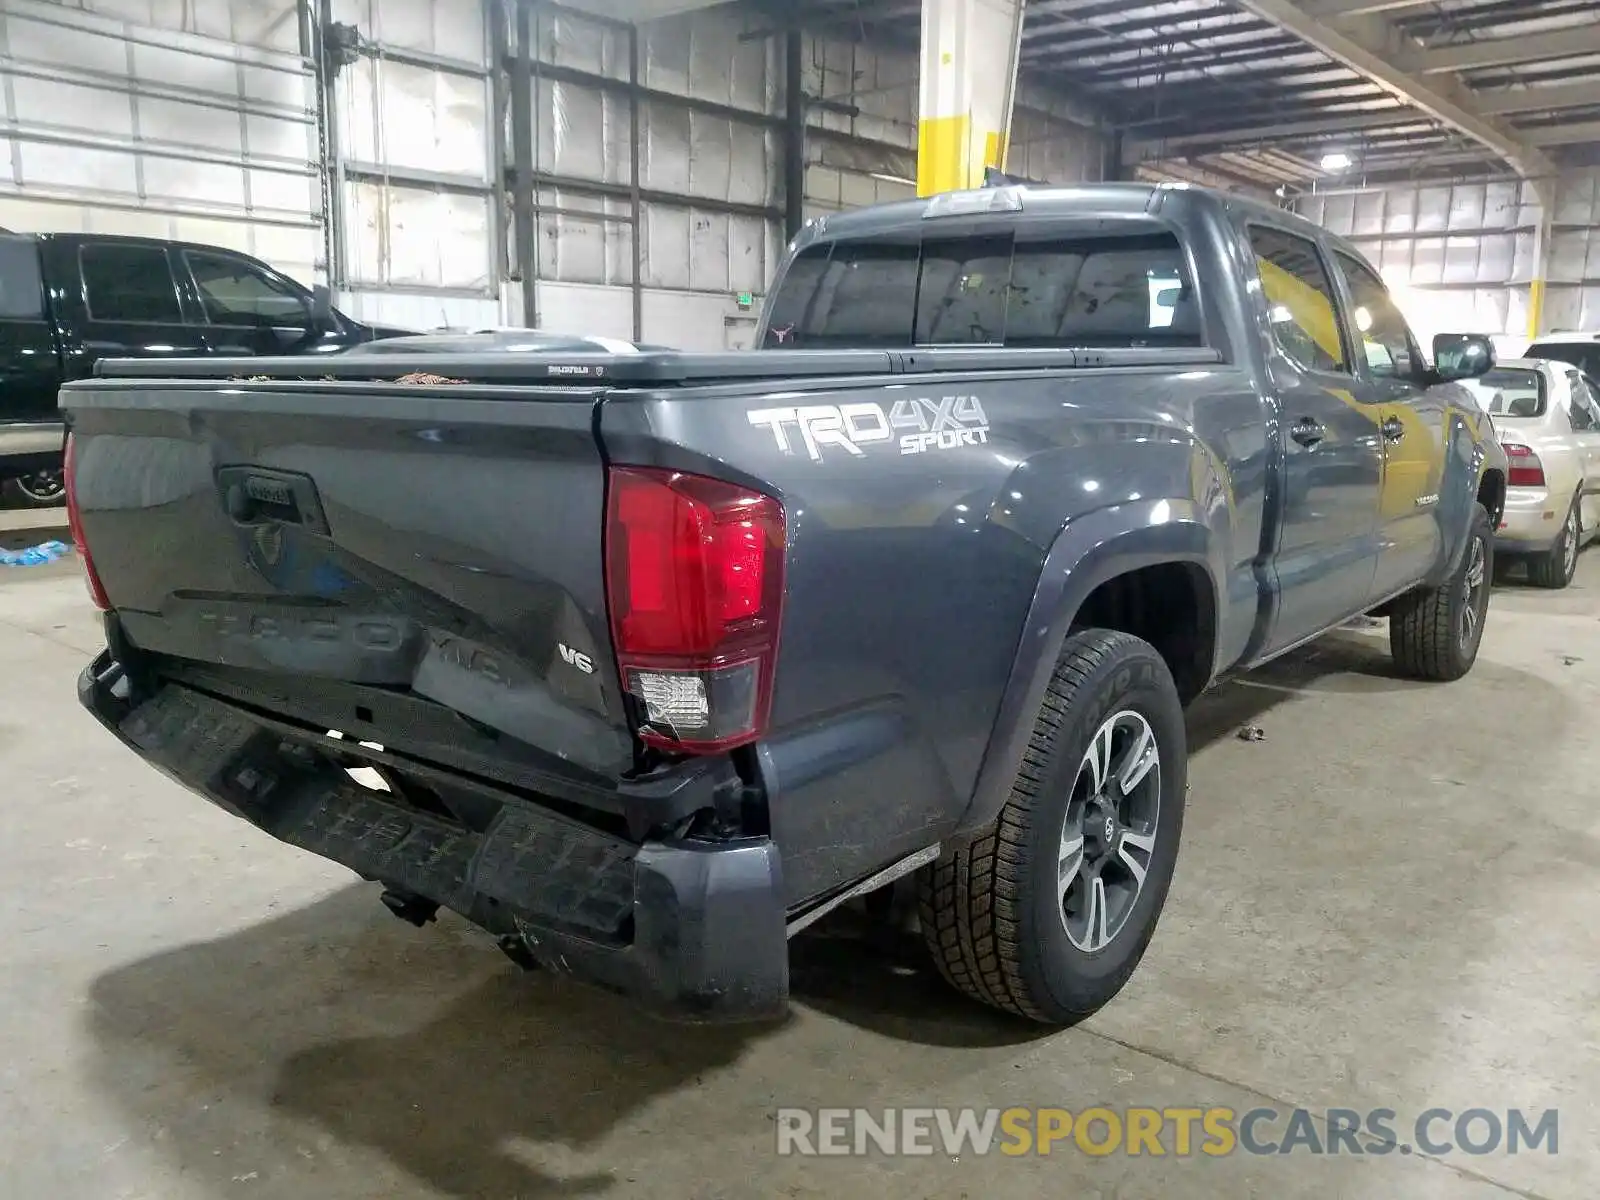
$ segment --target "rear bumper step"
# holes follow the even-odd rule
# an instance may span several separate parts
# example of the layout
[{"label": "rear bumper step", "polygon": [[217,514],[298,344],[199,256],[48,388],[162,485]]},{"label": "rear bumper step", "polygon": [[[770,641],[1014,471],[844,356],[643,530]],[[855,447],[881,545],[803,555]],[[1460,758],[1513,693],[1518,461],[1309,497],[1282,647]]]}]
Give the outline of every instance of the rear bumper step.
[{"label": "rear bumper step", "polygon": [[703,1021],[760,1019],[780,1014],[788,999],[788,960],[782,880],[776,848],[766,837],[725,843],[647,841],[636,845],[509,795],[481,831],[356,784],[336,764],[240,708],[171,682],[140,703],[129,703],[119,667],[107,651],[79,677],[79,700],[128,747],[178,782],[270,834],[387,885],[441,904],[501,936],[516,932],[540,965],[625,993],[665,1017]]}]

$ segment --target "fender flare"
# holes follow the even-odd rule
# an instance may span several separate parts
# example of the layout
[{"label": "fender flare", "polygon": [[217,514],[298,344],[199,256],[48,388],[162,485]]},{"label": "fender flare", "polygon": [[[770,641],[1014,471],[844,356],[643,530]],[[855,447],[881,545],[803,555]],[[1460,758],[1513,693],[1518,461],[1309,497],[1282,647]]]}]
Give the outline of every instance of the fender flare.
[{"label": "fender flare", "polygon": [[[1495,466],[1487,447],[1482,441],[1472,441],[1470,455],[1446,455],[1446,473],[1456,474],[1456,485],[1441,487],[1439,515],[1442,551],[1438,565],[1425,582],[1425,586],[1437,588],[1453,577],[1467,549],[1480,489],[1486,472]],[[1454,460],[1462,463],[1459,473],[1450,472],[1449,463]],[[1458,427],[1459,434],[1466,435],[1471,432],[1463,424]],[[1504,472],[1503,462],[1499,468]]]},{"label": "fender flare", "polygon": [[1147,500],[1104,508],[1073,520],[1059,532],[1046,555],[969,804],[956,830],[961,834],[978,832],[992,823],[1004,807],[1033,730],[1036,717],[1069,630],[1078,612],[1095,589],[1110,579],[1146,567],[1176,563],[1199,565],[1211,583],[1216,629],[1223,628],[1225,595],[1217,582],[1224,577],[1217,540],[1197,503],[1186,498]]}]

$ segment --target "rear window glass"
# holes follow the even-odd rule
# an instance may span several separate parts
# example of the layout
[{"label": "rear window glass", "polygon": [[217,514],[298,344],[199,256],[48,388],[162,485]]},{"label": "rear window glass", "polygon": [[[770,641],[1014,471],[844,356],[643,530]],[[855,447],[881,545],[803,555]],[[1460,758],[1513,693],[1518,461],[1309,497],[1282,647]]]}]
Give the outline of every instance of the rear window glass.
[{"label": "rear window glass", "polygon": [[1600,378],[1600,342],[1589,343],[1581,342],[1543,342],[1532,345],[1522,357],[1557,361],[1578,367],[1580,371],[1592,377]]},{"label": "rear window glass", "polygon": [[895,348],[915,345],[1061,347],[1202,346],[1199,309],[1176,236],[1166,232],[1018,237],[1008,233],[888,243],[880,239],[846,240],[809,247],[793,260],[774,298],[764,345],[770,348]]},{"label": "rear window glass", "polygon": [[1496,368],[1481,376],[1466,382],[1490,414],[1514,418],[1537,418],[1546,414],[1547,398],[1543,376],[1535,370],[1511,368]]}]

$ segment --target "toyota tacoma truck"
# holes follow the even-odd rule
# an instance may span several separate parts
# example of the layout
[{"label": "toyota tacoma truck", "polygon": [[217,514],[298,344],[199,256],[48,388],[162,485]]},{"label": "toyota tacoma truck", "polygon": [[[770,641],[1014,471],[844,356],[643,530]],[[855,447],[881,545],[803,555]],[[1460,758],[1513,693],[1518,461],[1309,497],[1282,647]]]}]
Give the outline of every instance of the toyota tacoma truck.
[{"label": "toyota tacoma truck", "polygon": [[635,348],[566,352],[465,338],[381,355],[112,363],[65,389],[70,519],[108,644],[78,680],[82,703],[131,750],[193,791],[279,839],[350,867],[401,917],[423,924],[443,905],[489,931],[515,959],[627,993],[657,1012],[695,1021],[767,1018],[788,1001],[788,938],[840,904],[893,884],[915,890],[928,950],[951,984],[981,1001],[1044,1023],[1073,1023],[1114,997],[1146,949],[1173,877],[1187,788],[1184,707],[1222,675],[1255,667],[1365,612],[1386,615],[1400,672],[1451,681],[1471,669],[1482,635],[1507,466],[1486,417],[1459,381],[1493,365],[1486,338],[1440,336],[1427,359],[1373,269],[1347,244],[1286,212],[1198,189],[1120,184],[1069,188],[992,187],[832,216],[809,224],[784,260],[752,352],[701,355]]}]

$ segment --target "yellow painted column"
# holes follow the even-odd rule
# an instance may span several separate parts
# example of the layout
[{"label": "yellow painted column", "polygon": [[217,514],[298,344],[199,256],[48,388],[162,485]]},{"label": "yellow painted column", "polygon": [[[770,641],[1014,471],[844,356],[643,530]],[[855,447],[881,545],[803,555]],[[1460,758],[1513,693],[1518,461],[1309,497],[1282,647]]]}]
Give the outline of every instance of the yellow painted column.
[{"label": "yellow painted column", "polygon": [[1024,0],[923,0],[922,13],[918,156],[918,193],[924,196],[981,185],[985,166],[1004,167],[1015,91]]},{"label": "yellow painted column", "polygon": [[1534,194],[1539,203],[1540,217],[1535,227],[1527,318],[1527,335],[1530,341],[1537,339],[1543,331],[1544,304],[1550,252],[1552,216],[1551,210],[1555,183],[1551,181],[1534,186]]}]

